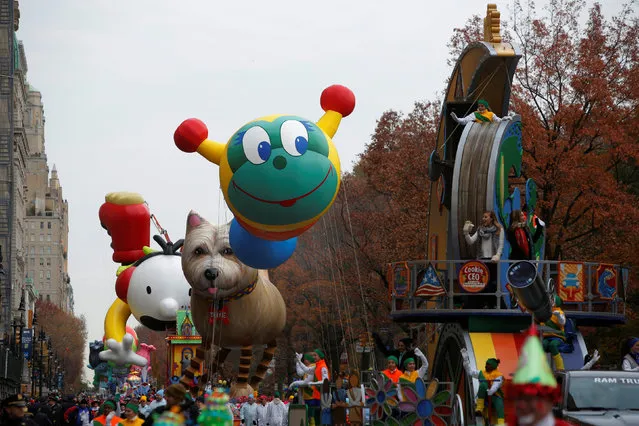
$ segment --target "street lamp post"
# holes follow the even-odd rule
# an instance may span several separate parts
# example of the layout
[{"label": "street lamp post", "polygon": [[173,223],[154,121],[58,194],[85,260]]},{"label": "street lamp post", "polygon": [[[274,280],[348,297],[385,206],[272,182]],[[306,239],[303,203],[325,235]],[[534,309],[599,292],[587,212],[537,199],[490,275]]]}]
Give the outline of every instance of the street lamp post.
[{"label": "street lamp post", "polygon": [[42,396],[43,384],[43,360],[44,342],[46,338],[46,334],[45,334],[44,330],[41,330],[39,334],[40,346],[39,369],[39,395]]}]

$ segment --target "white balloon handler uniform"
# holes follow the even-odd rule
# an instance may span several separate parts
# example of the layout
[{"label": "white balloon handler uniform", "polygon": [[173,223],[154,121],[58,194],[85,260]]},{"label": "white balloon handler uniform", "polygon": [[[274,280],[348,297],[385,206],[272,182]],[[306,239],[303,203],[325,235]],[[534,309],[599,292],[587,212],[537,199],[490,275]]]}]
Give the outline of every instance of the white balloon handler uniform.
[{"label": "white balloon handler uniform", "polygon": [[288,426],[288,409],[287,405],[283,403],[277,395],[272,401],[267,404],[267,408],[266,423],[269,426]]}]

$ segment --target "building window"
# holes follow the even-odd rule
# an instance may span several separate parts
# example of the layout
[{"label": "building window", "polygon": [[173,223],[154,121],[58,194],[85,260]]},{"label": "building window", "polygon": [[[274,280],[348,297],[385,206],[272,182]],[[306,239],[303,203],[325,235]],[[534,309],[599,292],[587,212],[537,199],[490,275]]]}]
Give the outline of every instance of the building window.
[{"label": "building window", "polygon": [[47,302],[51,302],[51,300],[50,295],[47,295],[46,298]]},{"label": "building window", "polygon": [[40,255],[44,255],[44,247],[40,247]]},{"label": "building window", "polygon": [[44,274],[42,270],[40,270],[39,273],[39,278],[42,279],[43,279]]},{"label": "building window", "polygon": [[47,254],[49,254],[50,256],[51,252],[51,248],[49,245],[47,248]]},{"label": "building window", "polygon": [[47,228],[50,229],[52,228],[51,222],[49,220],[47,223]]},{"label": "building window", "polygon": [[46,271],[46,277],[49,281],[51,278],[51,273],[50,271]]},{"label": "building window", "polygon": [[40,257],[40,266],[44,266],[44,258]]},{"label": "building window", "polygon": [[33,246],[32,245],[30,253],[31,255],[35,255],[35,247]]},{"label": "building window", "polygon": [[40,222],[40,229],[44,229],[44,222]]},{"label": "building window", "polygon": [[35,234],[31,234],[31,242],[35,242]]},{"label": "building window", "polygon": [[51,240],[51,234],[49,234],[51,233],[47,234],[47,241],[50,242]]},{"label": "building window", "polygon": [[40,234],[39,239],[40,237],[39,241],[42,242],[44,241],[44,234]]},{"label": "building window", "polygon": [[49,258],[46,259],[47,266],[51,266],[51,259]]}]

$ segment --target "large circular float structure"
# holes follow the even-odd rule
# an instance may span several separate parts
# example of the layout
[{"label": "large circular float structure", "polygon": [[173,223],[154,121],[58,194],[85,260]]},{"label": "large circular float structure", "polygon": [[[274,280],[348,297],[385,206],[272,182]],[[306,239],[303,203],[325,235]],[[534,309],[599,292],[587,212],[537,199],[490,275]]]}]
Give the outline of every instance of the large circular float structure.
[{"label": "large circular float structure", "polygon": [[[406,323],[429,323],[433,336],[428,348],[428,356],[431,367],[428,377],[452,383],[453,392],[461,398],[466,424],[474,424],[474,406],[479,382],[465,374],[460,349],[467,348],[472,367],[481,370],[488,358],[500,358],[499,368],[507,381],[515,370],[525,335],[521,332],[530,326],[531,316],[518,308],[507,287],[507,272],[513,261],[509,261],[510,247],[506,239],[501,260],[496,268],[497,290],[489,295],[495,298],[494,309],[467,309],[462,306],[464,301],[477,296],[487,281],[488,267],[476,259],[475,247],[467,245],[462,231],[465,220],[478,224],[484,211],[494,211],[501,225],[507,230],[512,210],[521,210],[527,213],[529,229],[534,233],[536,227],[533,220],[537,196],[535,182],[521,179],[522,149],[522,124],[519,116],[512,114],[511,119],[498,122],[458,124],[450,117],[452,112],[462,117],[476,110],[478,100],[485,99],[499,118],[508,115],[511,87],[520,54],[516,47],[500,39],[499,14],[495,5],[489,5],[484,23],[484,40],[469,44],[461,54],[454,68],[442,107],[437,148],[430,156],[429,176],[432,181],[428,220],[428,260],[397,262],[389,265],[392,305],[391,315],[394,321]],[[587,350],[579,326],[607,326],[626,322],[624,301],[628,270],[620,266],[581,261],[544,261],[545,234],[534,243],[534,263],[539,283],[556,282],[556,287],[543,283],[543,292],[558,292],[563,299],[567,322],[568,350],[561,354],[566,370],[581,369]],[[603,284],[615,289],[614,293],[600,291]]]}]

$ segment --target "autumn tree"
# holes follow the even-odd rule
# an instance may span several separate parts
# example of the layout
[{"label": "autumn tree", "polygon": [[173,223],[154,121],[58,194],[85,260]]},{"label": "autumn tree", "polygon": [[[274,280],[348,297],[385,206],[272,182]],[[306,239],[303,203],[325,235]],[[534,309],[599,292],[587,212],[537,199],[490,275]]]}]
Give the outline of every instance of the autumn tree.
[{"label": "autumn tree", "polygon": [[[84,351],[87,346],[87,337],[86,322],[84,316],[77,317],[70,313],[64,311],[54,304],[44,301],[37,301],[35,310],[37,318],[36,332],[44,331],[51,344],[51,350],[55,355],[61,369],[64,373],[64,390],[70,392],[79,391],[82,387],[82,373],[85,362],[84,357]],[[36,350],[40,351],[40,346],[38,342]],[[49,360],[44,360],[45,364]]]}]

